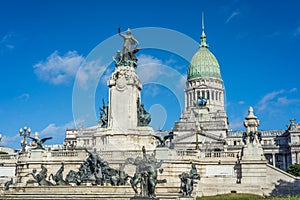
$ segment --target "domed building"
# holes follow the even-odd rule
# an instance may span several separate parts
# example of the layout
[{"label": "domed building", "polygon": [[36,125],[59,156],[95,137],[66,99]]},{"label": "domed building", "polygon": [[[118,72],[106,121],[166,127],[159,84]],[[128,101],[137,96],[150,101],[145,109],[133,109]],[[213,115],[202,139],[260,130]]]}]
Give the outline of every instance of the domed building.
[{"label": "domed building", "polygon": [[[174,134],[177,136],[173,143],[178,147],[184,146],[188,143],[194,143],[215,142],[220,143],[220,150],[222,150],[225,140],[228,127],[228,122],[224,104],[224,94],[225,92],[220,70],[220,66],[216,58],[210,50],[208,45],[206,42],[206,36],[204,30],[204,23],[202,20],[202,34],[200,38],[200,42],[199,49],[192,58],[188,69],[185,93],[185,108],[180,117],[180,121],[175,123],[174,130]],[[198,131],[198,135],[194,133]]]}]

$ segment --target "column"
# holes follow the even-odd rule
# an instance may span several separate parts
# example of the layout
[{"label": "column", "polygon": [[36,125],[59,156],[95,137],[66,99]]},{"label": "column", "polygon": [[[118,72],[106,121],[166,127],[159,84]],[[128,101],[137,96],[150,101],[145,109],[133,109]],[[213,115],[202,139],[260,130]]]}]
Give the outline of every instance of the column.
[{"label": "column", "polygon": [[283,170],[286,170],[286,154],[282,154],[283,158]]},{"label": "column", "polygon": [[276,161],[275,157],[275,153],[272,153],[273,166],[275,167],[275,163]]}]

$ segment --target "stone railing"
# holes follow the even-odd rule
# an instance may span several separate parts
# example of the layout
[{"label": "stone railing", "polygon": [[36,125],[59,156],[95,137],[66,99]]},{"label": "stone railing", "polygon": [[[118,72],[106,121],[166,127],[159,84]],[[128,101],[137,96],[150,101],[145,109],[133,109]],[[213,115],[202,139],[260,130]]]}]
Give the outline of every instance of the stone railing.
[{"label": "stone railing", "polygon": [[205,152],[204,157],[207,158],[234,158],[236,159],[239,154],[239,152]]},{"label": "stone railing", "polygon": [[60,151],[56,152],[51,152],[51,157],[78,157],[78,152],[74,151]]},{"label": "stone railing", "polygon": [[[97,152],[103,160],[111,161],[116,160],[124,160],[128,158],[135,158],[142,155],[142,152],[140,150],[137,150],[133,151],[101,151]],[[147,152],[148,155],[151,152]]]},{"label": "stone railing", "polygon": [[0,160],[17,160],[17,154],[0,154]]},{"label": "stone railing", "polygon": [[177,155],[181,157],[188,156],[188,157],[192,156],[196,156],[197,152],[198,151],[192,150],[176,150]]}]

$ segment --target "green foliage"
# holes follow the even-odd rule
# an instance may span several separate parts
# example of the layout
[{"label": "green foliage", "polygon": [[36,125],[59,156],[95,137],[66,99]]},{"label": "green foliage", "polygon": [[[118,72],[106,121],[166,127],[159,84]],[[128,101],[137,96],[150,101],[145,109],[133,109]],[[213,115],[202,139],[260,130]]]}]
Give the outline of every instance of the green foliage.
[{"label": "green foliage", "polygon": [[274,200],[299,200],[300,198],[300,196],[289,196],[285,197],[275,197],[269,198],[267,199]]},{"label": "green foliage", "polygon": [[277,197],[271,197],[265,198],[261,196],[257,195],[250,194],[230,193],[232,194],[226,194],[213,196],[201,197],[197,197],[197,200],[299,200],[300,198],[300,196],[295,196]]},{"label": "green foliage", "polygon": [[294,164],[290,166],[287,170],[287,172],[295,176],[300,176],[300,164]]},{"label": "green foliage", "polygon": [[259,200],[264,199],[264,198],[258,195],[250,194],[231,193],[230,194],[226,194],[213,196],[201,197],[197,197],[197,200]]}]

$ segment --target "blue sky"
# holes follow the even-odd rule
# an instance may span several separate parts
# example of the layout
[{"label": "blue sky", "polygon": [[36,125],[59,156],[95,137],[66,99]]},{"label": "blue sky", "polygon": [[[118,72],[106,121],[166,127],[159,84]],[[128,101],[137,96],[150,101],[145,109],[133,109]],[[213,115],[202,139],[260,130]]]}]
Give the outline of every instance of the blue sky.
[{"label": "blue sky", "polygon": [[[153,129],[170,129],[180,116],[182,94],[178,94],[178,89],[184,87],[184,78],[187,70],[189,58],[196,52],[197,46],[183,44],[186,39],[191,39],[198,43],[201,32],[201,13],[205,12],[205,31],[210,49],[218,59],[226,90],[226,108],[231,128],[235,130],[243,129],[243,121],[249,106],[253,106],[255,113],[261,121],[260,129],[285,129],[291,118],[300,119],[300,85],[299,81],[300,69],[299,49],[300,45],[300,2],[295,0],[264,0],[238,0],[144,1],[103,1],[79,0],[41,1],[1,0],[0,12],[0,131],[4,137],[1,145],[20,149],[18,130],[26,124],[34,131],[40,132],[41,137],[50,135],[55,138],[48,143],[62,143],[65,129],[74,127],[74,80],[89,81],[96,72],[92,68],[77,74],[80,65],[88,60],[94,53],[105,55],[105,59],[111,60],[111,55],[106,55],[117,46],[121,49],[122,39],[115,36],[119,25],[123,31],[129,27],[133,29],[133,33],[141,43],[142,50],[138,53],[140,65],[139,72],[144,82],[142,101],[153,116]],[[169,39],[183,33],[185,39],[176,40],[166,48],[171,48],[174,43],[186,56],[178,55],[176,51],[153,48],[143,48],[143,43],[148,43],[151,37],[160,38],[161,42],[168,38],[161,37],[164,28],[175,32]],[[106,81],[113,69],[113,65],[106,65],[102,72],[91,103],[97,112],[103,98],[107,99]],[[102,50],[103,41],[116,41],[107,52]],[[157,27],[158,34],[142,33],[145,27]],[[84,116],[77,118],[75,120],[84,120]],[[76,106],[81,108],[85,105]]]}]

